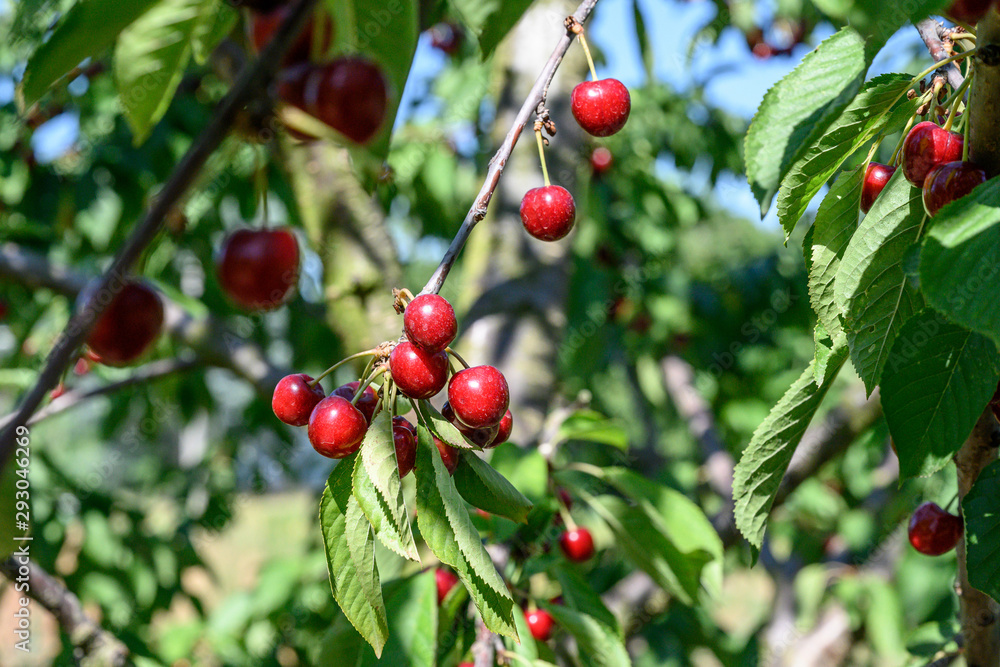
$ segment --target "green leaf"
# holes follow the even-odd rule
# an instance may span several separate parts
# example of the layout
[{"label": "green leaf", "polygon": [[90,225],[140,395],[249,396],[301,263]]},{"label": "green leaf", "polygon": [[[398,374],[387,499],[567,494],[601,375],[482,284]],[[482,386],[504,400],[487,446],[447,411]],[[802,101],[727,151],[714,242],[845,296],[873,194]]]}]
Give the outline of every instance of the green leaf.
[{"label": "green leaf", "polygon": [[767,212],[782,180],[794,164],[840,114],[861,88],[868,65],[865,54],[864,41],[851,27],[845,27],[824,41],[803,59],[802,63],[767,92],[749,128],[745,142],[746,167],[749,182],[763,214]]},{"label": "green leaf", "polygon": [[996,556],[1000,548],[1000,461],[994,461],[983,469],[974,485],[962,502],[963,513],[965,520],[965,542],[970,583],[977,589],[987,594],[995,600],[1000,600],[1000,560]]},{"label": "green leaf", "polygon": [[581,613],[592,617],[612,630],[620,637],[623,633],[617,619],[604,603],[598,593],[594,590],[593,585],[584,578],[579,569],[568,564],[561,564],[554,567],[554,572],[559,582],[564,605]]},{"label": "green leaf", "polygon": [[835,304],[834,291],[835,279],[844,253],[858,225],[858,216],[864,171],[860,166],[839,176],[821,203],[811,230],[810,243],[805,252],[810,259],[808,287],[810,302],[827,334],[832,336],[842,331],[840,312]]},{"label": "green leaf", "polygon": [[995,392],[1000,371],[1000,355],[991,339],[949,322],[935,311],[925,310],[912,317],[901,329],[886,364],[881,383],[881,398],[886,420],[895,443],[902,477],[930,475],[945,466],[961,447]]},{"label": "green leaf", "polygon": [[239,17],[238,13],[232,6],[221,0],[213,0],[213,6],[210,11],[205,13],[205,19],[193,36],[193,57],[196,63],[200,65],[205,64],[212,52],[222,40],[230,34],[235,26]]},{"label": "green leaf", "polygon": [[888,39],[907,23],[913,24],[932,14],[941,14],[950,4],[950,0],[912,0],[904,3],[884,2],[877,0],[813,0],[813,4],[829,16],[848,23],[860,33],[868,38],[867,51],[872,57],[879,51]]},{"label": "green leaf", "polygon": [[181,80],[192,53],[193,39],[219,9],[215,0],[162,0],[122,32],[118,39],[114,55],[114,78],[125,116],[133,132],[135,146],[143,143],[155,125],[165,113]]},{"label": "green leaf", "polygon": [[386,586],[386,610],[392,632],[380,657],[367,650],[362,657],[361,666],[384,665],[420,667],[436,667],[438,623],[437,590],[434,570],[429,570],[414,576],[394,582]]},{"label": "green leaf", "polygon": [[418,428],[418,443],[416,468],[418,521],[420,532],[430,549],[441,561],[454,569],[469,592],[486,625],[491,631],[517,639],[518,635],[513,620],[514,602],[485,549],[465,505],[434,444],[432,434],[421,424]]},{"label": "green leaf", "polygon": [[[787,235],[791,232],[813,198],[847,158],[879,133],[901,129],[916,108],[917,100],[906,100],[903,94],[911,85],[912,76],[899,74],[886,74],[869,81],[825,131],[791,166],[782,180],[777,203],[778,217]],[[855,200],[854,214],[857,219],[858,200]]]},{"label": "green leaf", "polygon": [[461,457],[453,478],[456,487],[464,499],[474,506],[494,514],[508,518],[516,522],[524,523],[528,514],[534,505],[524,496],[505,478],[484,461],[474,454],[469,454]]},{"label": "green leaf", "polygon": [[878,383],[893,343],[904,322],[923,306],[922,296],[906,277],[903,261],[909,248],[919,240],[925,219],[920,190],[911,186],[900,169],[896,171],[853,236],[844,253],[835,281],[835,302],[842,315],[854,366],[870,394]]},{"label": "green leaf", "polygon": [[532,0],[451,0],[451,4],[463,19],[465,24],[478,38],[483,57],[488,58],[521,17],[531,4]]},{"label": "green leaf", "polygon": [[944,207],[937,213],[923,246],[920,258],[920,272],[921,284],[929,305],[955,322],[975,332],[988,336],[1000,345],[1000,301],[996,295],[996,286],[1000,281],[1000,178],[995,178],[973,190],[971,194]]},{"label": "green leaf", "polygon": [[783,477],[797,445],[847,357],[846,348],[841,344],[833,352],[828,364],[829,371],[823,383],[817,384],[812,362],[774,407],[766,419],[757,429],[734,471],[734,492],[736,525],[752,546],[754,558],[762,545],[767,518]]},{"label": "green leaf", "polygon": [[371,526],[360,520],[350,506],[356,504],[351,491],[355,455],[341,461],[331,473],[320,504],[320,518],[333,595],[349,621],[373,648],[379,656],[389,634],[385,609],[381,599],[377,567],[375,563]]},{"label": "green leaf", "polygon": [[847,346],[845,335],[841,332],[837,335],[836,339],[828,334],[823,326],[822,322],[817,322],[814,333],[815,353],[813,370],[817,384],[823,384],[830,371],[830,361],[836,358],[835,352],[840,348]]},{"label": "green leaf", "polygon": [[632,663],[623,641],[614,629],[592,617],[563,606],[543,603],[542,605],[553,617],[558,625],[567,631],[575,638],[582,662],[587,665],[595,665],[601,667],[630,667]]},{"label": "green leaf", "polygon": [[125,3],[118,0],[79,0],[66,14],[47,41],[40,46],[29,58],[19,90],[19,106],[23,109],[31,106],[56,82],[87,58],[94,58],[111,46],[122,31],[151,7],[156,4],[158,0],[131,0]]},{"label": "green leaf", "polygon": [[427,401],[418,402],[418,407],[432,433],[445,443],[455,448],[481,451],[481,448],[470,443],[453,424],[448,421]]},{"label": "green leaf", "polygon": [[376,535],[383,544],[405,558],[419,562],[419,557],[412,535],[398,471],[392,434],[391,414],[383,409],[372,422],[365,437],[354,472],[354,495],[365,515],[371,523]]},{"label": "green leaf", "polygon": [[576,440],[594,442],[605,444],[624,450],[628,449],[628,437],[624,428],[613,420],[600,413],[590,410],[581,410],[574,413],[560,425],[557,438],[561,442]]}]

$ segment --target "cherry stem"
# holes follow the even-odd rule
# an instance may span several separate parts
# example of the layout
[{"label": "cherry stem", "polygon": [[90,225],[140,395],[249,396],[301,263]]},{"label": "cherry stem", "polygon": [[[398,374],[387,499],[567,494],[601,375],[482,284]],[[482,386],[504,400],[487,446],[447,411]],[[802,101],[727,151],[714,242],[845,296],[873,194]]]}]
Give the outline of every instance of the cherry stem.
[{"label": "cherry stem", "polygon": [[[949,108],[949,114],[943,129],[949,132],[957,116],[959,106],[963,100],[965,92],[971,83],[973,78],[972,69],[961,85],[953,94],[953,99]],[[963,152],[966,150],[963,146]]]},{"label": "cherry stem", "polygon": [[262,227],[267,230],[269,223],[268,198],[268,185],[267,162],[265,159],[258,167],[255,174],[255,185],[261,206],[261,212],[263,220]]},{"label": "cherry stem", "polygon": [[371,383],[388,370],[387,366],[382,366],[361,383],[354,397],[351,402],[355,407],[365,390]]},{"label": "cherry stem", "polygon": [[578,36],[581,45],[584,51],[592,77],[592,81],[597,81],[598,78],[591,52],[588,43],[582,31]]},{"label": "cherry stem", "polygon": [[450,347],[446,347],[445,351],[459,361],[463,366],[466,369],[470,368],[470,366],[464,359],[460,354]]},{"label": "cherry stem", "polygon": [[897,165],[900,157],[901,150],[907,136],[915,121],[915,116],[911,116],[904,128],[890,159],[889,164],[891,166]]},{"label": "cherry stem", "polygon": [[542,172],[545,186],[550,186],[550,182],[544,151],[544,142],[541,131],[541,128],[536,125],[535,134],[539,153]]},{"label": "cherry stem", "polygon": [[320,381],[326,377],[348,361],[367,356],[374,356],[377,352],[373,349],[372,349],[356,353],[345,358],[335,364],[326,370],[311,382],[309,384],[310,387],[314,387],[318,385]]},{"label": "cherry stem", "polygon": [[[515,145],[531,116],[545,99],[548,88],[558,68],[576,35],[571,29],[567,29],[555,47],[518,112],[513,124],[496,152],[491,159],[485,180],[471,207],[437,268],[422,290],[420,294],[438,294],[475,226],[485,218],[491,200]],[[582,24],[592,12],[599,0],[583,0],[572,17],[575,22]]]}]

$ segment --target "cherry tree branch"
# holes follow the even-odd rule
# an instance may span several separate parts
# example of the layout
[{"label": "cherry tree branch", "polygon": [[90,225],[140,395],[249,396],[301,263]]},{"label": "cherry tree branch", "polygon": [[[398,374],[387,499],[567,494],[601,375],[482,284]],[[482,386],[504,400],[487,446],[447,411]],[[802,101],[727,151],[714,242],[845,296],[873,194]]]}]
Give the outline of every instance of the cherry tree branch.
[{"label": "cherry tree branch", "polygon": [[[943,39],[947,34],[947,29],[935,19],[929,17],[918,22],[916,27],[927,48],[929,53],[936,63],[946,59],[952,55],[946,48]],[[955,62],[948,64],[937,70],[936,74],[944,77],[953,90],[957,90],[964,80],[964,76]]]},{"label": "cherry tree branch", "polygon": [[543,68],[516,117],[513,125],[499,148],[490,161],[486,179],[457,233],[437,268],[420,294],[439,293],[449,273],[475,226],[486,216],[490,202],[509,158],[524,128],[533,114],[544,105],[549,85],[576,35],[572,28],[575,22],[581,24],[585,22],[599,0],[583,0],[567,23],[567,29]]},{"label": "cherry tree branch", "polygon": [[78,663],[83,667],[119,667],[129,664],[129,651],[122,642],[86,615],[78,598],[60,582],[32,561],[15,554],[0,562],[0,572],[12,582],[27,583],[29,588],[22,592],[40,604],[54,616],[74,647],[83,654]]},{"label": "cherry tree branch", "polygon": [[12,422],[0,432],[0,472],[4,468],[13,450],[16,428],[26,422],[57,383],[79,347],[83,344],[99,316],[110,300],[105,297],[120,288],[131,267],[160,231],[168,214],[184,196],[209,158],[229,133],[240,111],[271,83],[284,55],[311,16],[317,0],[299,0],[291,9],[287,18],[276,32],[272,40],[252,66],[244,68],[233,87],[219,105],[210,122],[191,146],[107,270],[97,282],[95,290],[84,306],[76,311],[57,340],[35,384],[23,398]]}]

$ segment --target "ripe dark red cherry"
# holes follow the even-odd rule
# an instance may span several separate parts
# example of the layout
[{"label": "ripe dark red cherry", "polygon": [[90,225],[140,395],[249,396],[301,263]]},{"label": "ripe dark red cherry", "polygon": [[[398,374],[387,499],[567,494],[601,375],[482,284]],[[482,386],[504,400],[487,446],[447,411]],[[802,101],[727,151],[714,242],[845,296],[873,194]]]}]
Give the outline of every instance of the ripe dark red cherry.
[{"label": "ripe dark red cherry", "polygon": [[446,352],[430,353],[425,352],[408,341],[404,341],[396,345],[390,354],[389,361],[390,372],[396,385],[405,396],[415,399],[424,399],[432,397],[443,389],[447,382],[448,364]]},{"label": "ripe dark red cherry", "polygon": [[954,132],[947,131],[930,121],[925,121],[913,126],[904,141],[902,151],[902,164],[904,175],[909,182],[921,188],[927,175],[935,166],[962,159],[964,141],[962,135]]},{"label": "ripe dark red cherry", "polygon": [[955,0],[946,12],[946,15],[951,18],[974,26],[985,16],[993,2],[992,0]]},{"label": "ripe dark red cherry", "polygon": [[945,205],[968,194],[979,185],[987,181],[987,177],[985,171],[972,163],[956,161],[937,166],[929,172],[924,182],[922,195],[924,207],[929,216],[933,216]]},{"label": "ripe dark red cherry", "polygon": [[629,117],[631,105],[629,91],[618,79],[600,79],[602,80],[580,82],[573,90],[571,96],[571,111],[580,126],[591,135],[601,137],[613,135],[623,128]]},{"label": "ripe dark red cherry", "polygon": [[[164,318],[163,306],[160,298],[154,290],[139,281],[131,281],[120,285],[116,293],[113,286],[109,289],[111,301],[97,320],[87,340],[90,356],[94,361],[111,366],[125,366],[138,359],[158,337],[162,329]],[[86,303],[93,288],[81,292],[80,302]]]},{"label": "ripe dark red cherry", "polygon": [[[279,6],[275,8],[259,10],[252,15],[250,25],[250,36],[256,50],[260,52],[269,44],[274,34],[285,20],[290,12],[290,6]],[[314,21],[310,21],[291,45],[283,60],[283,64],[287,66],[310,60],[315,29]],[[322,28],[323,32],[319,46],[319,53],[324,54],[328,51],[333,40],[334,28],[332,20],[327,12],[323,12]]]},{"label": "ripe dark red cherry", "polygon": [[404,331],[409,341],[429,353],[436,353],[445,349],[454,339],[457,334],[457,322],[453,308],[447,300],[434,293],[416,296],[406,307],[404,313]]},{"label": "ripe dark red cherry", "polygon": [[497,434],[488,446],[490,448],[495,447],[507,441],[511,435],[513,424],[512,412],[508,409],[498,425],[498,430]]},{"label": "ripe dark red cherry", "polygon": [[272,408],[275,414],[282,422],[294,426],[304,426],[308,424],[312,411],[325,396],[323,389],[318,383],[314,386],[309,385],[314,379],[306,374],[293,374],[285,377],[276,385],[272,399]]},{"label": "ripe dark red cherry", "polygon": [[609,149],[602,146],[594,149],[591,155],[590,160],[592,170],[595,176],[599,176],[609,171],[613,163],[613,157]]},{"label": "ripe dark red cherry", "polygon": [[864,178],[860,202],[860,211],[867,214],[878,197],[896,170],[896,167],[873,162],[868,165]]},{"label": "ripe dark red cherry", "polygon": [[538,641],[547,641],[551,637],[554,621],[551,615],[546,611],[542,609],[525,612],[525,619],[531,634]]},{"label": "ripe dark red cherry", "polygon": [[373,138],[381,127],[386,115],[388,92],[385,78],[377,65],[360,57],[344,57],[323,65],[305,63],[283,70],[278,90],[282,99],[322,121],[354,142],[363,144]]},{"label": "ripe dark red cherry", "polygon": [[451,408],[450,403],[446,402],[442,409],[442,416],[456,427],[467,440],[478,447],[493,447],[501,442],[495,442],[499,436],[499,425],[495,425],[491,427],[477,428],[470,428],[457,419],[454,412]]},{"label": "ripe dark red cherry", "polygon": [[457,576],[452,572],[444,569],[438,568],[435,572],[438,600],[439,606],[450,591],[459,581]]},{"label": "ripe dark red cherry", "polygon": [[575,203],[572,196],[565,188],[555,185],[533,188],[525,194],[520,205],[520,218],[525,229],[532,237],[545,241],[553,241],[563,238],[572,230],[575,220]]},{"label": "ripe dark red cherry", "polygon": [[439,439],[435,435],[434,440],[435,444],[438,449],[444,464],[450,475],[453,475],[458,465],[460,458],[460,450],[450,446]]},{"label": "ripe dark red cherry", "polygon": [[577,529],[565,531],[559,538],[559,544],[561,549],[568,559],[574,562],[584,562],[590,559],[594,554],[594,545],[591,533],[585,528],[577,528]]},{"label": "ripe dark red cherry", "polygon": [[[358,401],[355,405],[365,417],[367,422],[370,424],[379,401],[375,391],[370,384],[365,389]],[[330,393],[332,397],[334,395],[344,397],[348,402],[352,401],[360,386],[360,381],[353,381],[339,387]]]},{"label": "ripe dark red cherry", "polygon": [[399,425],[393,424],[393,438],[398,470],[400,480],[412,471],[414,467],[416,458],[416,441],[412,426]]},{"label": "ripe dark red cherry", "polygon": [[222,288],[233,302],[246,310],[269,310],[279,307],[288,299],[298,281],[300,256],[298,244],[290,229],[242,229],[233,233],[224,241],[217,264],[217,275]]},{"label": "ripe dark red cherry", "polygon": [[919,506],[912,516],[909,524],[908,533],[910,542],[915,549],[922,554],[934,556],[941,555],[955,548],[963,532],[963,523],[961,518],[946,512],[935,503],[928,502]]},{"label": "ripe dark red cherry", "polygon": [[312,412],[308,424],[308,438],[318,453],[329,458],[339,459],[350,455],[359,449],[367,431],[368,424],[363,414],[347,400],[340,396],[331,395],[319,402]]},{"label": "ripe dark red cherry", "polygon": [[475,428],[483,428],[498,425],[507,412],[509,401],[509,389],[503,374],[494,367],[485,365],[472,367],[458,372],[452,378],[448,387],[448,399],[457,419],[468,427]]}]

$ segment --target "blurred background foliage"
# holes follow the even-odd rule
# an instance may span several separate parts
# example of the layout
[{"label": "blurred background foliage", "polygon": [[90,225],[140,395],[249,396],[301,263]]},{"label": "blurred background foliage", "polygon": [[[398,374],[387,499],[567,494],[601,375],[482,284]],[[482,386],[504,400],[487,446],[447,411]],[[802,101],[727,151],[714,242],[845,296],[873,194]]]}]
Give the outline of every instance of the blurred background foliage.
[{"label": "blurred background foliage", "polygon": [[[569,438],[557,460],[626,465],[696,501],[710,518],[728,511],[704,464],[707,455],[664,384],[663,359],[678,357],[694,368],[694,388],[708,402],[726,453],[737,456],[765,415],[813,356],[813,328],[799,236],[785,245],[775,224],[756,220],[742,176],[741,144],[751,110],[764,91],[739,85],[750,70],[776,79],[835,26],[816,2],[604,0],[596,11],[592,33],[602,75],[631,61],[632,118],[623,133],[598,142],[574,135],[563,98],[549,100],[561,131],[553,141],[554,179],[572,189],[578,205],[578,232],[553,250],[524,237],[515,214],[521,192],[540,180],[531,142],[524,139],[512,158],[512,174],[445,289],[463,324],[458,348],[485,362],[511,360],[518,430],[492,463],[543,508],[550,494],[545,463],[537,449],[545,416],[576,402],[609,418],[628,450]],[[267,397],[231,371],[208,364],[89,402],[33,427],[32,489],[35,560],[59,577],[146,664],[333,664],[351,630],[330,595],[315,506],[332,463],[317,459],[304,435],[276,422]],[[487,163],[541,63],[517,60],[532,33],[550,50],[559,32],[548,19],[572,9],[565,3],[539,1],[486,60],[481,51],[499,38],[465,35],[452,55],[434,48],[429,28],[463,19],[451,2],[423,2],[420,40],[384,173],[353,169],[347,151],[330,144],[299,145],[285,136],[270,147],[247,140],[260,130],[254,117],[214,155],[188,202],[142,259],[139,272],[196,318],[212,317],[240,339],[260,345],[273,366],[317,374],[336,360],[399,332],[388,293],[393,286],[420,290],[478,191]],[[884,424],[878,419],[776,511],[763,563],[752,569],[741,541],[725,533],[724,575],[715,594],[695,607],[653,592],[622,614],[636,665],[921,664],[953,634],[952,555],[932,560],[902,548],[901,524],[921,499],[947,504],[955,490],[944,476],[898,484]],[[208,61],[190,66],[164,118],[138,148],[121,113],[107,59],[96,60],[22,117],[11,94],[27,57],[73,0],[23,0],[1,6],[0,105],[0,241],[88,277],[104,268],[226,90],[245,53],[242,19]],[[249,316],[228,303],[214,277],[213,255],[227,231],[264,222],[256,184],[262,172],[268,181],[267,222],[295,227],[306,253],[298,297],[276,313]],[[0,322],[0,405],[6,413],[29,385],[74,304],[71,294],[0,278],[5,317]],[[595,531],[603,556],[585,576],[598,593],[610,596],[630,574],[609,534]],[[833,662],[788,662],[819,627],[839,627]],[[537,298],[556,315],[542,318],[526,363],[510,324],[537,318]],[[95,367],[84,375],[67,374],[66,386],[85,389],[128,376],[130,370]],[[43,662],[71,664],[71,646],[49,625]],[[919,54],[911,38],[900,37],[886,68],[907,69]],[[577,53],[557,76],[563,96],[585,71]],[[842,378],[824,405],[838,407],[856,391],[856,379]],[[589,157],[598,144],[612,151],[613,167],[597,176]],[[168,358],[185,352],[187,345],[164,335],[151,357]],[[401,574],[400,566],[379,553],[383,583]],[[664,18],[676,15],[681,29],[665,32]],[[18,664],[6,644],[0,650],[3,664]],[[358,369],[342,369],[335,380],[346,383]],[[518,377],[535,390],[518,395]],[[579,521],[599,523],[581,508]]]}]

